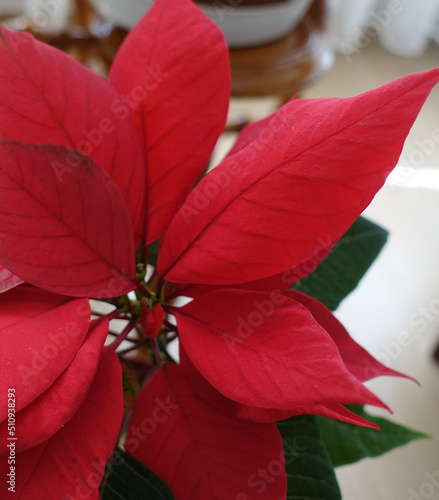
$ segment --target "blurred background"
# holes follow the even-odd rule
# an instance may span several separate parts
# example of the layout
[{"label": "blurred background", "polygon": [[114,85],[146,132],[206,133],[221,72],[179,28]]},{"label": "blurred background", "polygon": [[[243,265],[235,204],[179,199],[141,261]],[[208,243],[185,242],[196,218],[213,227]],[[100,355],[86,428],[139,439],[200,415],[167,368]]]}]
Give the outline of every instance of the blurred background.
[{"label": "blurred background", "polygon": [[[199,5],[224,32],[230,51],[232,74],[232,96],[228,123],[214,154],[213,165],[225,155],[239,131],[245,124],[268,115],[293,96],[304,98],[347,97],[359,94],[410,73],[439,67],[439,0],[199,0]],[[421,387],[409,381],[380,378],[370,383],[373,390],[388,403],[395,413],[386,416],[395,421],[439,437],[439,364],[433,359],[439,336],[439,86],[431,94],[409,136],[397,167],[364,215],[390,231],[387,245],[356,291],[345,300],[336,313],[354,338],[382,362],[417,379]],[[104,77],[121,42],[135,22],[153,3],[148,0],[0,0],[0,21],[9,28],[29,31],[39,38],[64,50]],[[439,445],[437,440],[415,442],[375,459],[340,468],[337,472],[344,500],[400,500],[439,499]]]}]

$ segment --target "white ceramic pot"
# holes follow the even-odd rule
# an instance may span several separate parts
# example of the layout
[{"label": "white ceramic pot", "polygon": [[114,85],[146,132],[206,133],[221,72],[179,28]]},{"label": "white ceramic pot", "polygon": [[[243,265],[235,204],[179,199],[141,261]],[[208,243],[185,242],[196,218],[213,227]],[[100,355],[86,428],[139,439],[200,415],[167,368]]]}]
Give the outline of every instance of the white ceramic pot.
[{"label": "white ceramic pot", "polygon": [[[236,7],[232,7],[227,2],[200,6],[209,18],[213,21],[222,29],[229,47],[236,48],[259,45],[273,41],[286,35],[297,25],[311,4],[313,0],[290,0],[269,5],[263,5],[239,6],[237,0],[234,0]],[[125,0],[122,4],[121,0],[90,0],[92,4],[102,16],[111,21],[116,25],[129,30],[149,8],[153,4],[153,0]]]}]

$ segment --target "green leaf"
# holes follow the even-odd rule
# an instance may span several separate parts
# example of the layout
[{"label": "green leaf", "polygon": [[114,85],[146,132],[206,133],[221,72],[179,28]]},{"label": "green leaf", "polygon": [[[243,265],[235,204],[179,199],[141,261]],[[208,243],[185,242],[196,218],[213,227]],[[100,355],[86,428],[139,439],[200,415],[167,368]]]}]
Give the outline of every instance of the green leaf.
[{"label": "green leaf", "polygon": [[[157,240],[149,245],[148,248],[147,263],[152,266],[155,267],[157,262],[158,256],[158,252],[159,244],[160,240]],[[139,245],[139,246],[136,252],[136,262],[139,263],[143,263],[142,260],[142,245]]]},{"label": "green leaf", "polygon": [[130,455],[117,448],[109,465],[109,473],[101,486],[100,500],[137,500],[141,499],[156,500],[175,500],[170,488],[163,481],[140,462]]},{"label": "green leaf", "polygon": [[158,257],[159,240],[158,240],[148,246],[148,264],[152,265],[152,266],[156,267],[156,265]]},{"label": "green leaf", "polygon": [[350,405],[349,409],[357,414],[370,421],[375,423],[380,427],[380,431],[369,428],[361,427],[322,417],[315,417],[320,430],[320,434],[328,452],[334,467],[352,463],[367,457],[375,457],[383,454],[395,448],[408,443],[413,440],[431,438],[428,435],[389,421],[385,418],[372,416],[366,413],[362,406],[356,406]]},{"label": "green leaf", "polygon": [[286,500],[341,500],[341,495],[329,456],[321,440],[318,427],[315,421],[315,417],[310,415],[301,415],[276,423],[283,439],[284,445],[285,463],[288,480],[288,487]]},{"label": "green leaf", "polygon": [[388,234],[384,229],[362,217],[360,217],[333,248],[328,256],[324,259],[313,273],[298,282],[292,288],[317,298],[332,310],[336,309],[341,301],[353,290],[379,253],[386,241]]}]

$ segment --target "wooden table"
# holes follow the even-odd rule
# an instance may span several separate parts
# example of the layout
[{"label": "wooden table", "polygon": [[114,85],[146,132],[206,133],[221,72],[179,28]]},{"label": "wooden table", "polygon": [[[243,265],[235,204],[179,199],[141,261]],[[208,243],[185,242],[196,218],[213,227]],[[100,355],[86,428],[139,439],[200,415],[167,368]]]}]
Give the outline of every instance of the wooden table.
[{"label": "wooden table", "polygon": [[333,59],[333,53],[324,42],[322,31],[305,21],[299,24],[290,34],[275,42],[257,47],[230,50],[230,57],[232,77],[232,96],[251,96],[280,95],[283,101],[288,99],[294,94],[299,92],[305,87],[322,77],[332,65]]}]

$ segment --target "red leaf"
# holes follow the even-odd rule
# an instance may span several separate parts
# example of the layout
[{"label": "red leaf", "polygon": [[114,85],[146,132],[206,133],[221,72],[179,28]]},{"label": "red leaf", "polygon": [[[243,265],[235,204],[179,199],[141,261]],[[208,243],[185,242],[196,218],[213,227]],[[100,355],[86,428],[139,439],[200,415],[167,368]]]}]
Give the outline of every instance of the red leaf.
[{"label": "red leaf", "polygon": [[286,479],[282,440],[274,424],[256,424],[231,418],[219,412],[199,399],[193,392],[179,366],[175,365],[161,368],[149,382],[138,398],[125,444],[125,449],[161,477],[170,487],[177,500],[242,500],[254,497],[257,492],[255,488],[261,484],[261,471],[268,472],[268,480],[263,480],[264,489],[256,496],[262,500],[286,500]]},{"label": "red leaf", "polygon": [[[110,177],[87,157],[61,146],[35,146],[0,140],[0,228],[3,236],[0,240],[0,262],[9,270],[32,285],[57,293],[70,295],[102,298],[122,295],[135,288],[129,280],[135,274],[134,245],[131,223],[122,197]],[[58,162],[62,163],[70,153],[77,157],[77,167],[66,175],[61,183],[52,167]]]},{"label": "red leaf", "polygon": [[[128,110],[108,83],[63,52],[37,41],[27,34],[9,31],[0,25],[0,138],[7,138],[29,143],[52,144],[68,146],[87,155],[111,175],[123,195],[134,224],[138,217],[144,190],[145,169],[142,149]],[[57,172],[60,179],[77,167],[78,155],[68,154]]]},{"label": "red leaf", "polygon": [[[112,352],[100,364],[96,376],[84,402],[73,418],[61,429],[48,440],[37,446],[18,454],[16,458],[16,490],[15,497],[21,499],[55,499],[70,500],[82,498],[98,500],[99,496],[98,488],[104,473],[106,464],[113,450],[117,440],[123,415],[123,395],[121,369],[117,356]],[[2,477],[6,477],[7,461],[1,460],[0,469]],[[0,492],[6,497],[8,484],[2,480]]]},{"label": "red leaf", "polygon": [[[2,346],[0,353],[0,394],[6,394],[9,388],[15,388],[17,395],[16,412],[25,407],[50,387],[72,361],[83,342],[89,328],[90,307],[87,299],[73,299],[52,294],[29,286],[23,285],[2,295],[0,303],[0,342]],[[0,421],[6,418],[7,414],[6,398],[1,398]]]},{"label": "red leaf", "polygon": [[328,332],[335,343],[346,366],[355,377],[362,382],[379,376],[396,376],[408,378],[414,380],[410,377],[385,366],[373,357],[363,348],[352,339],[345,328],[325,305],[316,299],[305,294],[294,290],[287,290],[282,293],[288,297],[301,303],[310,311],[316,321]]},{"label": "red leaf", "polygon": [[[93,381],[97,369],[101,351],[108,333],[108,321],[105,317],[92,323],[87,337],[70,364],[46,391],[16,414],[15,421],[16,432],[19,437],[16,444],[16,451],[20,452],[37,445],[46,440],[54,434],[71,419],[82,404]],[[0,441],[2,448],[0,453],[7,454],[9,450],[5,447],[8,442],[8,422],[5,418],[0,424]],[[21,400],[21,391],[16,395]]]},{"label": "red leaf", "polygon": [[[322,246],[319,251],[316,246],[316,254],[310,259],[298,266],[278,274],[257,280],[234,285],[233,288],[237,289],[259,291],[264,291],[272,293],[279,293],[290,287],[309,274],[317,267],[320,262],[329,252],[330,248],[326,248]],[[191,297],[193,298],[206,293],[223,288],[223,285],[203,285],[183,283],[181,284],[175,284],[171,293],[172,297],[181,296]]]},{"label": "red leaf", "polygon": [[227,47],[220,30],[193,3],[186,0],[157,0],[147,14],[130,33],[115,59],[110,74],[110,80],[130,109],[147,153],[148,186],[147,200],[148,208],[147,245],[159,238],[203,170],[207,165],[214,146],[225,124],[230,93],[230,73]]},{"label": "red leaf", "polygon": [[335,419],[356,425],[379,429],[377,425],[368,421],[352,412],[348,410],[340,404],[316,405],[302,408],[296,407],[290,410],[280,410],[272,408],[259,408],[239,403],[224,396],[218,391],[203,377],[190,360],[180,342],[180,365],[186,377],[192,388],[198,397],[219,411],[237,419],[243,420],[247,420],[258,423],[272,423],[287,419],[293,416],[304,414],[313,414]]},{"label": "red leaf", "polygon": [[[9,271],[1,266],[0,267],[0,293],[3,293],[19,285],[25,283],[21,279],[14,275]],[[1,239],[1,234],[0,237]]]},{"label": "red leaf", "polygon": [[226,285],[251,281],[274,275],[297,266],[313,257],[322,247],[329,248],[338,240],[369,203],[397,162],[406,136],[424,101],[439,78],[439,69],[411,75],[354,98],[291,101],[278,111],[254,141],[214,169],[198,184],[174,218],[162,241],[157,270],[167,281]]},{"label": "red leaf", "polygon": [[239,152],[243,149],[251,144],[259,138],[259,137],[270,124],[271,120],[276,116],[276,112],[265,118],[255,122],[251,123],[243,128],[239,133],[234,144],[227,154],[227,157],[230,157]]},{"label": "red leaf", "polygon": [[[176,318],[181,341],[190,359],[205,378],[224,395],[233,400],[250,406],[288,410],[330,403],[351,403],[383,405],[381,401],[362,385],[346,368],[335,345],[329,335],[314,319],[304,306],[289,298],[274,294],[226,289],[201,296],[182,308],[174,308],[172,312]],[[282,297],[280,301],[275,298]]]}]

